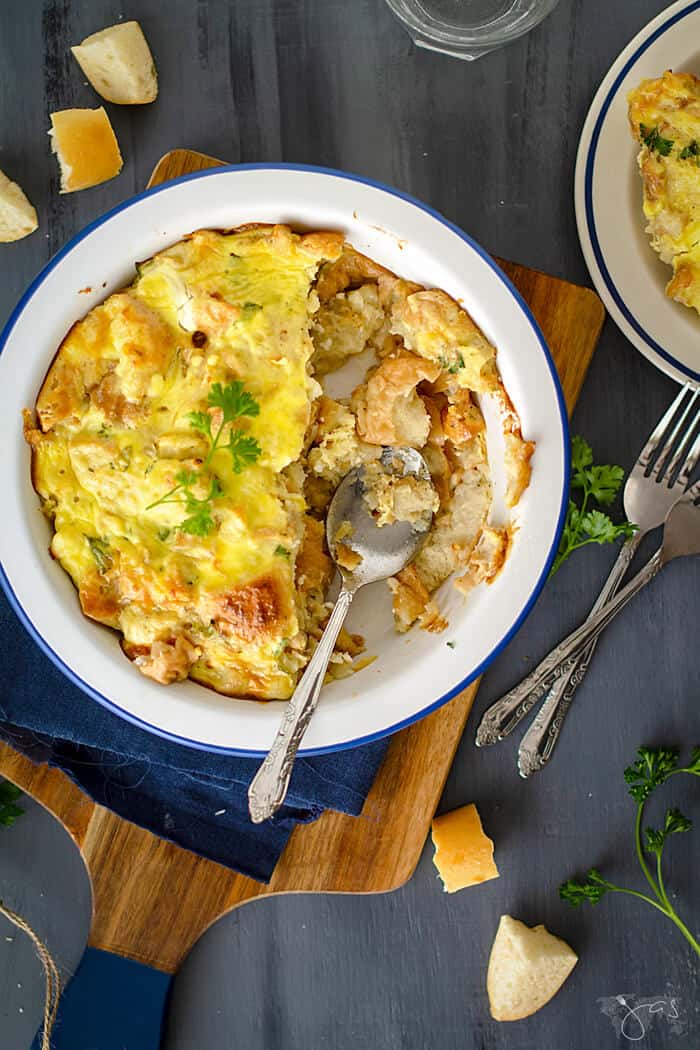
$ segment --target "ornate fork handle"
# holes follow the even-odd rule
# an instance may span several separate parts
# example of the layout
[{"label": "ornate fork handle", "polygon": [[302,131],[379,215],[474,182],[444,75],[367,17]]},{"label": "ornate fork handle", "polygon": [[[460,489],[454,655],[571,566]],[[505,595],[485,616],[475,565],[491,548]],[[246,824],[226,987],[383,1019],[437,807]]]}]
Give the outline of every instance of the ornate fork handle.
[{"label": "ornate fork handle", "polygon": [[250,816],[254,823],[260,823],[272,816],[282,803],[286,795],[297,751],[318,701],[326,670],[337,639],[355,593],[342,587],[335,605],[320,641],[286,708],[283,720],[272,745],[251,783],[248,792]]},{"label": "ornate fork handle", "polygon": [[[584,679],[597,644],[596,637],[580,656],[569,675],[562,675],[555,680],[549,693],[532,723],[522,738],[518,753],[518,764],[521,775],[526,778],[543,767],[550,758],[556,744],[565,718],[577,689]],[[599,612],[617,591],[635,555],[643,534],[638,531],[625,541],[590,613],[589,618]]]},{"label": "ornate fork handle", "polygon": [[663,558],[661,548],[652,557],[640,572],[602,608],[552,650],[537,667],[517,686],[488,709],[478,727],[476,740],[478,747],[495,743],[510,733],[535,703],[547,693],[557,678],[571,675],[582,653],[620,610],[663,566]]}]

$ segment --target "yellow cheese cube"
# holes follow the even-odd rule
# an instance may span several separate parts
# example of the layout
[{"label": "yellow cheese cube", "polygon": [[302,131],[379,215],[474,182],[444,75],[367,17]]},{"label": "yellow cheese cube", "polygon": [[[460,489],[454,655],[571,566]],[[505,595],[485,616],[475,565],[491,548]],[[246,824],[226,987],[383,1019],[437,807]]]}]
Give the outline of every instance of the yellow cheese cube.
[{"label": "yellow cheese cube", "polygon": [[49,133],[52,139],[52,148],[58,159],[61,170],[61,194],[87,188],[111,179],[120,172],[123,162],[116,137],[104,108],[94,109],[68,109],[51,114],[52,129]]},{"label": "yellow cheese cube", "polygon": [[470,804],[436,818],[432,821],[432,839],[435,847],[434,862],[447,892],[453,892],[498,877],[499,873],[493,859],[494,844],[484,833],[476,805]]}]

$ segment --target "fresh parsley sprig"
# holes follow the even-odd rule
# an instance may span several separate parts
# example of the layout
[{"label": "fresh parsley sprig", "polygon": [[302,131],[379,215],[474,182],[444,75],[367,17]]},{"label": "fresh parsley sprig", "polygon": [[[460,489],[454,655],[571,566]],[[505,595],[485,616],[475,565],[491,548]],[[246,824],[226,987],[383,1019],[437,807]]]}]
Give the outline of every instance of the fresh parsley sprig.
[{"label": "fresh parsley sprig", "polygon": [[[209,488],[206,496],[202,498],[196,496],[192,488],[209,472],[212,459],[218,449],[227,449],[231,456],[233,473],[238,474],[246,467],[257,461],[263,451],[256,439],[231,424],[243,417],[257,417],[261,407],[240,381],[236,380],[224,386],[220,383],[213,384],[207,398],[209,407],[221,410],[221,418],[216,433],[212,429],[212,414],[207,411],[196,411],[188,413],[190,426],[205,436],[209,444],[209,450],[199,471],[182,470],[176,476],[176,485],[161,497],[149,505],[146,510],[168,503],[183,503],[188,516],[176,527],[179,531],[204,537],[216,526],[212,514],[212,503],[225,493],[220,481],[215,475],[209,475]],[[223,444],[224,430],[228,426],[228,440]]]},{"label": "fresh parsley sprig", "polygon": [[[651,151],[665,157],[670,156],[675,141],[662,136],[659,131],[658,126],[650,127],[640,123],[639,127],[640,141]],[[677,151],[677,157],[681,160],[691,160],[695,165],[700,165],[700,144],[693,138],[688,144]]]},{"label": "fresh parsley sprig", "polygon": [[681,160],[693,159],[697,165],[700,155],[700,146],[697,141],[694,139],[679,151],[678,155]]},{"label": "fresh parsley sprig", "polygon": [[580,436],[574,435],[571,442],[571,488],[581,493],[580,505],[573,499],[569,500],[567,515],[558,550],[550,574],[554,574],[565,560],[576,550],[590,543],[602,544],[612,542],[620,536],[627,538],[637,530],[637,526],[626,521],[616,525],[611,518],[598,509],[590,507],[591,501],[607,507],[614,501],[624,478],[624,472],[621,467],[613,465],[594,465],[591,446]]},{"label": "fresh parsley sprig", "polygon": [[[635,850],[641,870],[653,893],[653,897],[635,890],[617,885],[604,878],[596,868],[591,868],[583,881],[569,879],[559,887],[560,898],[575,907],[585,902],[596,904],[606,893],[613,892],[635,896],[660,911],[676,925],[696,953],[700,956],[700,944],[676,912],[665,888],[662,870],[662,854],[667,841],[672,835],[690,830],[692,821],[675,808],[667,810],[661,828],[646,827],[642,841],[642,828],[646,803],[653,791],[675,774],[685,774],[700,776],[700,746],[694,749],[689,764],[679,767],[679,751],[672,749],[652,749],[640,747],[636,762],[623,771],[630,795],[638,803],[634,829]],[[655,876],[645,856],[645,852],[655,857]]]},{"label": "fresh parsley sprig", "polygon": [[22,808],[16,805],[16,801],[22,794],[21,789],[17,787],[9,781],[0,782],[0,826],[9,827],[13,825],[18,817],[22,815],[24,811]]},{"label": "fresh parsley sprig", "polygon": [[188,516],[177,526],[180,531],[193,535],[207,536],[214,526],[214,521],[211,512],[211,505],[213,501],[223,495],[223,488],[218,478],[211,476],[209,489],[207,495],[203,498],[196,497],[192,489],[202,475],[196,472],[183,470],[176,475],[177,484],[163,496],[148,506],[146,510],[162,504],[175,503],[184,504]]},{"label": "fresh parsley sprig", "polygon": [[232,428],[229,433],[229,439],[225,447],[232,456],[232,469],[235,474],[241,473],[244,468],[256,462],[260,455],[262,450],[256,439],[250,435],[246,435],[236,428]]},{"label": "fresh parsley sprig", "polygon": [[656,152],[662,156],[668,156],[673,146],[673,140],[661,136],[657,126],[649,127],[640,123],[639,127],[641,140],[651,152]]},{"label": "fresh parsley sprig", "polygon": [[[190,426],[205,435],[210,445],[209,451],[203,465],[203,469],[208,468],[214,454],[220,446],[220,442],[225,427],[241,417],[257,417],[260,411],[259,404],[245,388],[240,381],[236,380],[223,387],[221,383],[215,383],[209,392],[207,401],[210,406],[221,410],[221,421],[215,435],[212,434],[212,415],[208,412],[189,412]],[[246,436],[243,445],[245,451],[241,453],[241,443],[244,436],[238,428],[230,428],[228,445],[224,446],[231,452],[234,472],[239,474],[242,467],[256,460],[262,451],[256,439]]]}]

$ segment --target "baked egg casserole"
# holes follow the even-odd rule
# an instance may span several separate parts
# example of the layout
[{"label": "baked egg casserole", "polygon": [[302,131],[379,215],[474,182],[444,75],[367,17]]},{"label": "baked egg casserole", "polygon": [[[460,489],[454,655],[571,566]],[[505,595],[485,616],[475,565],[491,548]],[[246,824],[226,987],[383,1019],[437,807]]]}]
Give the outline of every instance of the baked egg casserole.
[{"label": "baked egg casserole", "polygon": [[[529,481],[533,444],[523,439],[519,418],[500,379],[493,347],[462,306],[443,292],[406,281],[359,253],[335,232],[296,233],[285,226],[252,225],[231,231],[199,230],[138,266],[134,282],[91,310],[64,338],[31,411],[25,409],[25,435],[32,452],[32,481],[54,530],[49,550],[75,583],[83,614],[119,632],[123,651],[141,672],[164,685],[188,678],[230,696],[263,700],[289,698],[330,614],[326,595],[334,573],[325,538],[325,514],[336,487],[352,467],[377,462],[385,445],[407,445],[422,452],[433,482],[413,491],[391,484],[378,487],[372,509],[381,524],[400,514],[436,513],[417,558],[390,582],[396,628],[440,631],[446,625],[434,592],[453,573],[462,592],[496,577],[507,555],[513,529],[490,521],[492,492],[480,398],[492,398],[502,424],[508,507],[515,507]],[[342,631],[330,669],[337,678],[362,666],[363,638]],[[353,358],[365,377],[346,399],[325,394],[323,380]]]},{"label": "baked egg casserole", "polygon": [[672,266],[673,275],[666,288],[667,296],[700,312],[700,80],[691,74],[677,74],[667,70],[660,78],[645,80],[628,95],[630,128],[635,139],[641,145],[638,162],[643,184],[643,208],[648,224],[646,228],[653,248],[664,262]]}]

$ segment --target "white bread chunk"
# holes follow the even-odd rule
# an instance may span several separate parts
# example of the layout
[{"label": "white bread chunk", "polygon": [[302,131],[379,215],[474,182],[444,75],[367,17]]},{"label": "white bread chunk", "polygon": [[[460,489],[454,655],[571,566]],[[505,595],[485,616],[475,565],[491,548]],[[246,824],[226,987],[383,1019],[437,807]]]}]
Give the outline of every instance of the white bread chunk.
[{"label": "white bread chunk", "polygon": [[156,68],[150,49],[138,21],[128,21],[111,26],[89,36],[71,50],[88,80],[100,96],[108,101],[119,104],[144,104],[152,102],[157,97],[158,89]]},{"label": "white bread chunk", "polygon": [[50,132],[52,148],[58,159],[61,171],[61,194],[91,187],[114,177],[122,170],[122,159],[117,140],[106,112],[102,106],[95,110],[87,109],[68,109],[49,114],[52,124]]},{"label": "white bread chunk", "polygon": [[19,185],[9,179],[4,173],[0,170],[0,242],[5,243],[16,241],[25,237],[38,228],[37,212],[29,201]]},{"label": "white bread chunk", "polygon": [[492,1016],[499,1021],[514,1021],[530,1016],[550,1001],[564,983],[579,958],[564,941],[550,933],[541,925],[531,928],[507,915],[502,915],[488,962],[487,989]]}]

